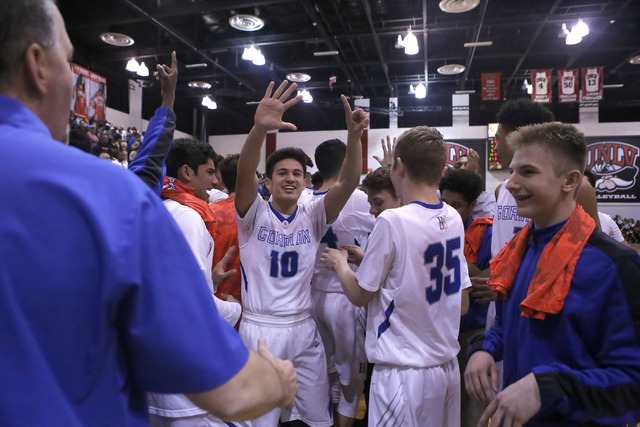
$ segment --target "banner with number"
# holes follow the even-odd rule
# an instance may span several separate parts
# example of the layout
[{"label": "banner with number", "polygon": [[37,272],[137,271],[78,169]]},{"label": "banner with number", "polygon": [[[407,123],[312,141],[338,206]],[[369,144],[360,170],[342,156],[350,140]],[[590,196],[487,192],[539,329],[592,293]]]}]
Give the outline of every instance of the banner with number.
[{"label": "banner with number", "polygon": [[603,67],[590,67],[586,68],[582,68],[582,91],[581,102],[591,102],[598,101],[603,99]]},{"label": "banner with number", "polygon": [[106,99],[107,89],[106,78],[92,72],[87,69],[76,64],[70,64],[74,77],[74,83],[72,99],[70,110],[77,116],[89,119],[94,118],[102,121],[106,121]]},{"label": "banner with number", "polygon": [[551,70],[543,70],[541,71],[532,71],[532,84],[533,86],[532,99],[534,102],[545,103],[550,103],[552,95],[551,84]]},{"label": "banner with number", "polygon": [[578,71],[576,68],[571,70],[562,70],[558,71],[558,86],[559,102],[561,103],[578,102],[578,81],[579,83]]},{"label": "banner with number", "polygon": [[481,97],[482,101],[495,101],[500,100],[500,73],[482,73],[481,78],[482,84],[482,88]]}]

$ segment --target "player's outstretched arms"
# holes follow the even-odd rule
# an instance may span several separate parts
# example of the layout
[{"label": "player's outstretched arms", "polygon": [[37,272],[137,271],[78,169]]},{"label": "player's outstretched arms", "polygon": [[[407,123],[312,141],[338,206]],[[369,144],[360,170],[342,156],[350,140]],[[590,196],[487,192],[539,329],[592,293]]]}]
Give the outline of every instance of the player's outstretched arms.
[{"label": "player's outstretched arms", "polygon": [[364,130],[369,124],[369,119],[364,111],[360,109],[352,111],[348,101],[344,95],[340,95],[342,100],[345,112],[345,116],[348,132],[346,155],[337,181],[326,195],[324,199],[327,221],[327,223],[332,223],[337,217],[351,195],[358,185],[361,171],[362,148],[360,139]]},{"label": "player's outstretched arms", "polygon": [[268,131],[279,129],[297,130],[296,125],[282,120],[284,112],[300,101],[302,96],[288,99],[297,87],[295,82],[287,87],[288,83],[285,79],[274,92],[274,82],[270,82],[263,97],[258,106],[254,118],[254,125],[247,137],[242,149],[238,160],[236,184],[235,206],[240,217],[244,217],[254,201],[258,190],[258,182],[255,172],[259,164],[260,159],[261,147]]},{"label": "player's outstretched arms", "polygon": [[235,376],[221,386],[206,392],[189,394],[187,395],[195,404],[221,419],[231,421],[238,421],[254,419],[277,407],[288,409],[292,408],[297,390],[297,376],[290,361],[275,358],[269,351],[264,338],[260,338],[257,353],[252,351],[246,364]]},{"label": "player's outstretched arms", "polygon": [[470,358],[464,373],[465,387],[470,396],[475,400],[488,404],[493,400],[493,393],[497,393],[498,389],[498,371],[493,357],[488,352],[480,350],[472,354]]},{"label": "player's outstretched arms", "polygon": [[538,411],[541,406],[541,400],[539,388],[535,377],[533,373],[529,374],[508,387],[498,394],[488,406],[480,418],[478,426],[500,426],[504,420],[504,426],[520,427],[530,420]]}]

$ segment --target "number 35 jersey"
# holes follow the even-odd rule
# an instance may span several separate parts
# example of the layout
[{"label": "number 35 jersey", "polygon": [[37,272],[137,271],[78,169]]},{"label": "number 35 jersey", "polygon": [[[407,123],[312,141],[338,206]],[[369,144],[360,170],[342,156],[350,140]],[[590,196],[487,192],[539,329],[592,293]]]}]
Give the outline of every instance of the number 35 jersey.
[{"label": "number 35 jersey", "polygon": [[236,213],[242,275],[242,301],[244,310],[255,314],[275,316],[286,316],[295,315],[311,309],[310,285],[317,250],[321,239],[329,227],[326,223],[326,214],[323,197],[302,205],[298,205],[295,212],[286,218],[258,195],[244,218],[240,218]]},{"label": "number 35 jersey", "polygon": [[462,290],[471,286],[466,261],[463,253],[464,239],[464,227],[459,214],[447,204],[430,205],[419,202],[413,202],[400,208],[387,210],[378,217],[367,244],[364,258],[356,274],[359,285],[367,291],[377,292],[368,306],[366,341],[366,352],[369,362],[420,368],[436,366],[455,358],[459,350],[457,339],[459,330]]}]

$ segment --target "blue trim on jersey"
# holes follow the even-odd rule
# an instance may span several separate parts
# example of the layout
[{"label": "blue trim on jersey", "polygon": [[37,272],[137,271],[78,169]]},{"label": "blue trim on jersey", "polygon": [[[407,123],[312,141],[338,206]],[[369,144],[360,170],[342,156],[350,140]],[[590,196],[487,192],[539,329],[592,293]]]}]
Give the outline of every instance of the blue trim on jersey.
[{"label": "blue trim on jersey", "polygon": [[417,201],[413,201],[409,203],[412,204],[417,204],[428,209],[441,209],[443,206],[443,202],[441,201],[437,204],[436,205],[424,203],[424,202]]},{"label": "blue trim on jersey", "polygon": [[378,329],[378,333],[377,337],[380,338],[380,337],[390,326],[390,316],[391,316],[393,312],[395,307],[394,302],[394,300],[392,300],[389,305],[388,307],[385,311],[385,319],[381,324]]},{"label": "blue trim on jersey", "polygon": [[245,286],[245,291],[248,291],[248,283],[246,273],[242,264],[242,262],[240,262],[241,272],[242,276],[244,280]]},{"label": "blue trim on jersey", "polygon": [[326,190],[321,192],[317,191],[314,190],[313,195],[315,196],[320,195],[324,195],[329,192],[330,189],[328,189]]},{"label": "blue trim on jersey", "polygon": [[361,247],[361,245],[355,237],[354,238],[354,244],[359,247]]},{"label": "blue trim on jersey", "polygon": [[292,215],[287,218],[286,218],[272,206],[271,202],[268,202],[268,205],[279,221],[283,222],[286,221],[290,223],[293,221],[297,213],[298,207],[296,205],[296,209]]}]

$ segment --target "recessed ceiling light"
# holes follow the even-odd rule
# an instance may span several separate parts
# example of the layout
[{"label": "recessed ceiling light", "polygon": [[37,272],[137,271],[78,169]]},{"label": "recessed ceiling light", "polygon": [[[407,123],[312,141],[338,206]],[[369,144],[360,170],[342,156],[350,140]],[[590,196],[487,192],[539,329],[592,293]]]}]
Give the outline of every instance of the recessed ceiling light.
[{"label": "recessed ceiling light", "polygon": [[286,79],[292,82],[306,82],[310,80],[311,80],[311,76],[309,74],[303,73],[293,72],[295,73],[290,73],[286,75]]},{"label": "recessed ceiling light", "polygon": [[264,27],[264,20],[256,16],[247,14],[238,14],[229,18],[229,24],[235,29],[242,31],[255,31],[259,30]]},{"label": "recessed ceiling light", "polygon": [[444,75],[453,75],[462,73],[466,68],[464,65],[458,64],[449,64],[442,66],[437,69],[437,72]]},{"label": "recessed ceiling light", "polygon": [[445,12],[450,13],[461,13],[469,11],[473,9],[479,5],[480,0],[442,0],[439,4],[440,9]]},{"label": "recessed ceiling light", "polygon": [[134,39],[127,35],[119,33],[110,32],[100,34],[100,39],[104,42],[111,45],[121,47],[130,46],[134,44]]},{"label": "recessed ceiling light", "polygon": [[201,81],[192,81],[188,83],[188,86],[191,88],[206,89],[210,89],[211,88],[211,84],[207,82]]},{"label": "recessed ceiling light", "polygon": [[628,63],[636,65],[640,65],[640,55],[638,55],[633,57],[628,60]]}]

